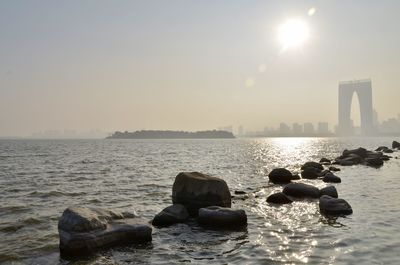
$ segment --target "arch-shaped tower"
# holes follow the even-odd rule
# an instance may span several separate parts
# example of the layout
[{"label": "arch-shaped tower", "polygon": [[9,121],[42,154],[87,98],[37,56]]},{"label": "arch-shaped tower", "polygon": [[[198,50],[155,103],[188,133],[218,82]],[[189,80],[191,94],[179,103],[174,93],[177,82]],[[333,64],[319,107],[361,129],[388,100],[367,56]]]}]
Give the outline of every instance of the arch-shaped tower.
[{"label": "arch-shaped tower", "polygon": [[357,94],[358,99],[360,107],[361,123],[361,135],[371,135],[374,133],[373,122],[372,90],[371,80],[367,80],[360,80],[339,82],[339,104],[338,108],[339,112],[338,134],[343,136],[350,135],[354,135],[353,125],[350,118],[351,112],[351,108],[352,98],[354,94]]}]

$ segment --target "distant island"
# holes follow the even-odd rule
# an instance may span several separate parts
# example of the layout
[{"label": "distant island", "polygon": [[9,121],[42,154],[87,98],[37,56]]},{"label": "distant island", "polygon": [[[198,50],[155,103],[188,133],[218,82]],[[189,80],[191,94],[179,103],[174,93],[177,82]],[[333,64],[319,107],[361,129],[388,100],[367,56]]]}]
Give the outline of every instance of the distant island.
[{"label": "distant island", "polygon": [[142,131],[128,132],[129,131],[121,132],[118,131],[107,137],[106,139],[198,139],[231,138],[236,138],[231,132],[219,130],[212,130],[192,132],[181,131],[159,130],[140,130]]}]

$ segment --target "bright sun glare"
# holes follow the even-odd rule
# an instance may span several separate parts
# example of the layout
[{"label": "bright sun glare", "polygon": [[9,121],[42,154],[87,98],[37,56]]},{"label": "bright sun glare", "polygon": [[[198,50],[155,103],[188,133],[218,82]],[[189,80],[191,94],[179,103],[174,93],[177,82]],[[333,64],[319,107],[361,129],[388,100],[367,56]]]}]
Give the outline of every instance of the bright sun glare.
[{"label": "bright sun glare", "polygon": [[278,28],[278,38],[283,47],[283,49],[294,48],[302,46],[307,40],[308,39],[310,34],[308,25],[303,21],[302,20],[294,19],[290,19],[292,20],[288,20],[284,23]]}]

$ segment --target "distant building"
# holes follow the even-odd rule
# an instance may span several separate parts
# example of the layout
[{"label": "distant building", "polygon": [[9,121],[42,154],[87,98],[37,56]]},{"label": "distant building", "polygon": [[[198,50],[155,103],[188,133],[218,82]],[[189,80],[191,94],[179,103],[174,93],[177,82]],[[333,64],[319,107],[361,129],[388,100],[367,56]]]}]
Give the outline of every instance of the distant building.
[{"label": "distant building", "polygon": [[308,122],[309,123],[304,123],[304,134],[309,135],[315,134],[314,133],[314,128],[313,124]]},{"label": "distant building", "polygon": [[232,134],[233,130],[233,126],[222,126],[218,128],[218,130],[223,131],[231,132]]},{"label": "distant building", "polygon": [[329,134],[329,124],[326,122],[319,122],[318,125],[318,134],[323,135]]},{"label": "distant building", "polygon": [[292,127],[292,131],[294,135],[299,135],[303,133],[303,127],[302,125],[297,123],[293,123]]},{"label": "distant building", "polygon": [[238,136],[242,136],[244,133],[244,129],[242,125],[241,124],[238,128]]},{"label": "distant building", "polygon": [[280,123],[279,132],[282,135],[286,135],[290,134],[291,130],[289,126],[285,123]]}]

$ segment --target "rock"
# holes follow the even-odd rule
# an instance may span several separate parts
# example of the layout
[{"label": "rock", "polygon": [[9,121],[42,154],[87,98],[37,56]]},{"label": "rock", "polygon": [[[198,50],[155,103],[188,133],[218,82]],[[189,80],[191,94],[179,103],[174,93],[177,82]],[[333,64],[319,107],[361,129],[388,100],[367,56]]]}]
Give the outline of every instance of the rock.
[{"label": "rock", "polygon": [[268,196],[266,201],[270,203],[282,204],[286,204],[294,202],[283,193],[281,192],[277,192],[279,193],[270,194],[272,195]]},{"label": "rock", "polygon": [[330,172],[331,173],[328,173],[324,176],[322,180],[325,182],[330,183],[341,183],[341,178],[337,176]]},{"label": "rock", "polygon": [[356,155],[362,158],[365,158],[367,156],[367,152],[368,152],[365,148],[359,147],[359,148],[351,150],[347,150],[347,149],[343,151],[343,156],[347,156],[352,155],[350,154]]},{"label": "rock", "polygon": [[345,166],[356,165],[361,163],[365,160],[363,158],[356,154],[349,154],[345,157],[342,157],[338,158],[338,161],[340,165]]},{"label": "rock", "polygon": [[382,155],[381,159],[384,161],[386,161],[390,160],[391,157],[387,155]]},{"label": "rock", "polygon": [[316,168],[320,170],[321,172],[324,169],[322,165],[320,163],[309,161],[311,162],[307,162],[301,166],[301,169],[304,170],[306,168],[310,168],[308,167],[315,168]]},{"label": "rock", "polygon": [[155,226],[169,226],[174,224],[183,222],[189,218],[189,214],[184,206],[180,204],[174,204],[164,209],[153,218],[152,224]]},{"label": "rock", "polygon": [[67,208],[63,213],[58,223],[58,228],[60,240],[60,251],[62,255],[75,256],[90,254],[101,248],[109,247],[124,244],[148,242],[152,240],[152,229],[145,221],[139,218],[125,219],[122,214],[111,210],[98,208],[91,208],[77,206]]},{"label": "rock", "polygon": [[395,149],[400,149],[400,143],[396,141],[393,141],[392,144],[392,148]]},{"label": "rock", "polygon": [[331,171],[329,170],[324,170],[318,174],[320,175],[318,176],[322,177],[329,173],[331,173]]},{"label": "rock", "polygon": [[382,166],[384,162],[383,162],[382,158],[366,158],[365,160],[368,166],[374,167],[378,167]]},{"label": "rock", "polygon": [[353,211],[351,207],[348,203],[348,202],[343,199],[338,199],[327,195],[323,195],[319,200],[319,204],[320,212],[325,215],[337,216],[344,215],[348,215],[353,213]]},{"label": "rock", "polygon": [[338,194],[336,188],[333,186],[327,186],[327,187],[320,189],[320,197],[324,195],[326,195],[330,196],[334,198],[338,198]]},{"label": "rock", "polygon": [[331,164],[331,160],[330,160],[326,158],[321,158],[319,162],[321,164],[325,164],[327,165]]},{"label": "rock", "polygon": [[283,184],[290,183],[292,179],[292,173],[288,170],[284,168],[275,168],[270,172],[268,176],[270,181],[275,184]]},{"label": "rock", "polygon": [[235,190],[234,193],[236,195],[243,195],[247,193],[244,191],[239,190]]},{"label": "rock", "polygon": [[285,195],[297,198],[308,198],[306,197],[313,198],[318,198],[320,193],[319,189],[311,185],[306,184],[302,183],[290,183],[284,187],[283,192]]},{"label": "rock", "polygon": [[342,170],[338,168],[333,166],[330,166],[329,169],[331,171],[340,171]]},{"label": "rock", "polygon": [[291,180],[300,180],[301,178],[299,174],[293,174]]},{"label": "rock", "polygon": [[199,209],[198,214],[198,221],[201,225],[205,225],[210,227],[221,228],[237,228],[245,226],[247,223],[247,216],[244,210],[237,210],[216,206],[210,206],[208,207]]},{"label": "rock", "polygon": [[176,176],[172,191],[172,199],[174,204],[183,204],[188,211],[190,215],[197,215],[198,209],[209,206],[214,206],[231,207],[231,195],[228,187],[225,181],[219,178],[213,177],[197,172],[181,172]]},{"label": "rock", "polygon": [[301,173],[302,178],[305,179],[316,179],[321,176],[320,175],[321,171],[319,169],[312,167],[306,167]]},{"label": "rock", "polygon": [[387,146],[380,146],[376,149],[374,150],[377,151],[382,151],[390,148],[386,147]]}]

